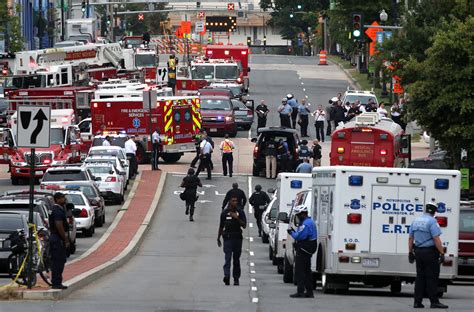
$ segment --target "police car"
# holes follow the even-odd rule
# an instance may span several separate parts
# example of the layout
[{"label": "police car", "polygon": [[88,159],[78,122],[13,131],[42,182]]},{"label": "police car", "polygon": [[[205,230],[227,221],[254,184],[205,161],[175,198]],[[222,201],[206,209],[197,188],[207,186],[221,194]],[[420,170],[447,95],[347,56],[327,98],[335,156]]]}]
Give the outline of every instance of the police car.
[{"label": "police car", "polygon": [[117,157],[119,160],[123,168],[125,168],[127,174],[126,175],[128,181],[129,177],[129,174],[130,164],[125,152],[124,148],[119,146],[94,146],[92,147],[91,147],[87,156],[87,157],[98,156],[106,156]]},{"label": "police car", "polygon": [[370,91],[354,90],[348,89],[344,94],[342,99],[342,103],[344,104],[348,102],[353,104],[356,100],[360,101],[361,105],[365,105],[369,102],[370,98],[377,106],[378,108],[378,101],[374,91]]},{"label": "police car", "polygon": [[[271,233],[274,229],[274,225],[276,221],[278,211],[277,206],[277,202],[279,202],[278,197],[278,191],[270,189],[267,193],[273,193],[271,200],[266,209],[262,214],[261,218],[262,230],[262,243],[269,243],[269,238]],[[272,252],[269,253],[272,254]]]},{"label": "police car", "polygon": [[460,188],[460,172],[453,170],[442,170],[366,167],[333,166],[313,168],[313,208],[317,214],[318,246],[316,264],[316,270],[320,275],[324,294],[338,289],[347,290],[350,282],[359,282],[376,287],[390,286],[392,292],[397,293],[401,291],[402,282],[414,283],[417,265],[408,263],[408,239],[410,227],[414,219],[423,214],[426,203],[434,202],[439,206],[435,217],[442,231],[441,239],[445,250],[445,260],[441,266],[438,291],[440,295],[447,290],[447,284],[457,275]]},{"label": "police car", "polygon": [[85,195],[81,191],[71,190],[61,190],[61,192],[65,194],[65,196],[67,203],[73,204],[74,208],[72,212],[74,217],[77,230],[81,230],[85,237],[91,237],[95,232],[95,215],[94,208],[90,205],[89,201]]},{"label": "police car", "polygon": [[126,183],[125,178],[126,173],[118,171],[115,166],[108,163],[85,163],[85,167],[95,176],[97,181],[96,183],[98,187],[102,197],[107,200],[111,200],[118,204],[122,204],[124,200],[125,184]]}]

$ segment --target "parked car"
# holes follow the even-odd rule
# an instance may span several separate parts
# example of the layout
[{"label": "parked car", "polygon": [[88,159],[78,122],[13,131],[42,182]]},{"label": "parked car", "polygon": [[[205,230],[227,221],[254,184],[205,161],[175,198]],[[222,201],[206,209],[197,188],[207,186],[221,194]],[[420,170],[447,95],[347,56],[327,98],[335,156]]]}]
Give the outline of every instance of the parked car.
[{"label": "parked car", "polygon": [[119,146],[95,146],[91,147],[87,156],[87,157],[98,156],[108,156],[117,157],[121,163],[123,168],[125,168],[127,173],[127,180],[129,177],[129,172],[130,164],[125,152],[125,150]]},{"label": "parked car", "polygon": [[235,109],[234,111],[235,119],[237,126],[242,128],[245,130],[250,130],[254,120],[254,115],[253,111],[249,108],[242,102],[239,100],[233,99],[232,102],[233,106]]},{"label": "parked car", "polygon": [[104,224],[106,219],[105,212],[105,205],[104,198],[100,194],[100,192],[95,182],[89,181],[71,181],[69,182],[61,181],[53,185],[48,185],[47,189],[56,191],[67,190],[76,190],[80,191],[88,198],[89,202],[94,209],[95,213],[95,226],[100,228]]},{"label": "parked car", "polygon": [[[269,238],[271,234],[271,233],[274,229],[271,228],[270,225],[275,223],[278,213],[278,208],[276,203],[278,203],[278,195],[277,191],[274,191],[274,193],[269,204],[266,209],[262,214],[261,219],[262,217],[261,223],[262,221],[262,243],[269,243]],[[271,193],[270,191],[269,189],[269,193]]]},{"label": "parked car", "polygon": [[40,188],[45,189],[47,185],[54,185],[58,182],[65,181],[95,181],[95,179],[88,169],[84,167],[76,166],[61,166],[57,167],[53,167],[48,169],[44,175],[41,181]]},{"label": "parked car", "polygon": [[13,233],[19,229],[22,229],[27,236],[28,234],[28,221],[26,217],[22,214],[0,211],[0,272],[7,272],[7,260],[11,252],[10,247],[10,243],[7,239],[11,233]]},{"label": "parked car", "polygon": [[89,201],[85,195],[80,191],[76,191],[66,190],[62,191],[65,195],[68,204],[73,204],[74,206],[72,210],[72,213],[74,217],[77,230],[79,230],[87,237],[91,237],[95,232],[95,215],[94,208],[90,205]]},{"label": "parked car", "polygon": [[[271,127],[264,128],[258,128],[258,137],[250,140],[256,144],[253,151],[253,176],[259,176],[262,171],[265,171],[265,156],[263,152],[266,143],[270,138],[274,139],[277,144],[280,139],[287,142],[290,151],[292,152],[291,159],[290,159],[292,168],[295,169],[298,162],[299,155],[298,150],[299,138],[296,130],[291,128]],[[277,174],[280,170],[280,161],[281,160],[277,159]]]},{"label": "parked car", "polygon": [[93,173],[97,180],[97,185],[101,195],[103,197],[107,200],[111,200],[118,204],[122,204],[124,200],[125,184],[125,172],[120,172],[112,165],[108,163],[88,163],[84,165]]},{"label": "parked car", "polygon": [[227,96],[215,96],[207,95],[200,97],[201,103],[202,127],[211,135],[220,134],[222,135],[227,133],[234,138],[237,134],[237,126],[234,114],[234,108],[230,98]]},{"label": "parked car", "polygon": [[121,162],[118,156],[104,155],[94,155],[88,157],[84,160],[84,164],[93,163],[107,163],[113,165],[117,171],[126,173],[125,177],[126,181],[127,185],[129,181],[129,170],[130,168],[126,163],[124,167],[122,160]]}]

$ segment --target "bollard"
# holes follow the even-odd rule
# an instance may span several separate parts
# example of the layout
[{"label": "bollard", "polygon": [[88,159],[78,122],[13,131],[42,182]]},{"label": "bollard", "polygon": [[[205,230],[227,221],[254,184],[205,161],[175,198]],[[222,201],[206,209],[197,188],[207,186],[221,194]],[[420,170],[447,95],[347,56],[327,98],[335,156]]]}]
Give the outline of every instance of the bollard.
[{"label": "bollard", "polygon": [[327,52],[325,50],[321,50],[320,53],[320,58],[318,66],[319,65],[328,65],[327,62]]}]

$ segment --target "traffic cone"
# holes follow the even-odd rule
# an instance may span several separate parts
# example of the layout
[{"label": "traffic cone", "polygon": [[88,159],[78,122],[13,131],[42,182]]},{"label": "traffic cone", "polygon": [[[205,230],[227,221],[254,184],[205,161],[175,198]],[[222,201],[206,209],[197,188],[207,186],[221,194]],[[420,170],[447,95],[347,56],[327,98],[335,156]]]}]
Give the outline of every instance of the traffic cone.
[{"label": "traffic cone", "polygon": [[319,56],[320,54],[320,58],[318,66],[319,65],[328,65],[327,62],[327,52],[325,50],[321,50]]}]

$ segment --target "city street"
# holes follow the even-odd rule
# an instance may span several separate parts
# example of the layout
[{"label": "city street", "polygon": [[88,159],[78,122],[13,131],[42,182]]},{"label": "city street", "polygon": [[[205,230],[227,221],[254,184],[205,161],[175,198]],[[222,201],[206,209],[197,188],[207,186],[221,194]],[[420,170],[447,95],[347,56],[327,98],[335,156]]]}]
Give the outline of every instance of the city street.
[{"label": "city street", "polygon": [[[392,295],[389,288],[378,289],[366,288],[361,284],[352,285],[348,293],[329,295],[323,294],[319,284],[314,299],[291,299],[287,296],[297,290],[293,284],[285,284],[268,257],[268,244],[263,244],[258,234],[254,216],[249,211],[248,204],[245,209],[248,225],[245,231],[241,258],[242,274],[239,286],[225,286],[222,281],[223,274],[224,254],[217,246],[216,240],[222,201],[233,182],[239,183],[239,187],[249,196],[257,184],[262,185],[263,190],[276,187],[276,181],[258,177],[251,177],[252,155],[253,144],[248,140],[256,136],[256,121],[250,131],[240,131],[236,140],[238,156],[235,161],[236,174],[233,178],[223,177],[220,162],[220,152],[214,152],[213,160],[216,165],[212,180],[204,180],[205,175],[201,174],[203,187],[198,189],[199,197],[196,207],[195,222],[190,222],[184,212],[184,203],[179,197],[181,181],[194,154],[186,154],[177,164],[159,166],[168,173],[159,204],[148,231],[136,255],[127,263],[120,268],[59,301],[7,301],[0,304],[0,312],[53,311],[246,311],[410,311],[413,304],[413,285],[403,285],[401,294]],[[280,122],[276,110],[286,93],[293,93],[298,100],[307,97],[311,104],[310,109],[315,110],[318,104],[327,105],[330,98],[345,90],[350,83],[344,73],[336,65],[318,66],[316,58],[266,55],[253,55],[251,59],[250,94],[256,105],[264,98],[270,110],[267,126],[279,126]],[[448,291],[441,300],[448,305],[450,311],[472,311],[473,304],[474,282],[448,286]],[[97,230],[93,238],[79,238],[77,257],[101,237],[112,220],[120,206],[107,206],[107,225]],[[0,193],[14,188],[5,174],[0,181]],[[329,164],[328,157],[330,142],[324,142],[323,147],[323,164]],[[314,119],[310,118],[309,134],[312,139],[315,135]],[[149,166],[142,165],[140,171],[149,170]],[[425,299],[425,305],[430,303]]]}]

